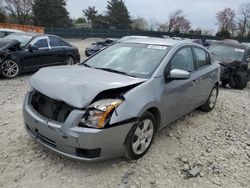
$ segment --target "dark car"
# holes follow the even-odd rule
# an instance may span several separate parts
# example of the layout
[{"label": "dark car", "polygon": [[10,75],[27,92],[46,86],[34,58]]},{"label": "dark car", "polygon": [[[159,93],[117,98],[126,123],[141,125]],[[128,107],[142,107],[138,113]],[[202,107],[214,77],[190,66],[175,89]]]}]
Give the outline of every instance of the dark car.
[{"label": "dark car", "polygon": [[103,41],[95,43],[92,44],[92,46],[85,49],[85,55],[88,57],[94,54],[104,48],[108,46],[117,41],[117,39],[113,38],[109,38],[107,39],[106,39]]},{"label": "dark car", "polygon": [[80,55],[78,49],[70,44],[64,40],[56,36],[33,33],[14,33],[0,40],[0,75],[6,78],[12,78],[16,77],[19,73],[34,71],[46,66],[65,65],[72,65],[80,62]]},{"label": "dark car", "polygon": [[208,49],[210,51],[214,58],[216,60],[221,64],[222,72],[221,80],[222,84],[222,86],[225,86],[229,84],[230,87],[237,89],[244,89],[247,85],[247,83],[250,79],[250,46],[242,44],[241,45],[238,41],[230,40],[224,40],[222,41],[217,41],[212,44]]}]

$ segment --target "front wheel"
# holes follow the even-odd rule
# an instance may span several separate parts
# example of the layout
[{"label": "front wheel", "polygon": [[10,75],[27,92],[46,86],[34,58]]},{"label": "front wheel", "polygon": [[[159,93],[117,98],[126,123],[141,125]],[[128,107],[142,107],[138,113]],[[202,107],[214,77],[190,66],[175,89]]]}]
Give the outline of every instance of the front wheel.
[{"label": "front wheel", "polygon": [[237,89],[241,90],[245,88],[247,85],[248,80],[247,75],[247,73],[245,72],[239,71],[235,73],[234,77],[234,81],[235,83],[234,88]]},{"label": "front wheel", "polygon": [[18,63],[16,61],[12,60],[6,60],[4,61],[3,61],[0,68],[1,68],[0,73],[4,78],[9,79],[15,78],[20,72],[20,67]]},{"label": "front wheel", "polygon": [[219,91],[218,86],[215,85],[212,90],[207,101],[205,101],[207,102],[203,104],[200,108],[202,111],[208,112],[212,111],[216,104],[218,96]]},{"label": "front wheel", "polygon": [[125,148],[125,155],[129,160],[138,159],[145,155],[146,151],[147,152],[151,145],[156,131],[156,122],[155,118],[152,113],[148,112],[145,112],[140,119],[138,124],[134,125],[132,129],[130,131],[127,137]]}]

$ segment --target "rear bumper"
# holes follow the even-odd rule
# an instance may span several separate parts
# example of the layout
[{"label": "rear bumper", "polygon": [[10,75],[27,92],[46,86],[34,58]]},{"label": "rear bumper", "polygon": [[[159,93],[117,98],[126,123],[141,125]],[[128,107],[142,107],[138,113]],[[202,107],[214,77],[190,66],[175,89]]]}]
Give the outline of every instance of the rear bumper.
[{"label": "rear bumper", "polygon": [[51,121],[41,116],[31,107],[30,102],[32,94],[32,91],[27,94],[24,104],[23,109],[23,115],[26,126],[26,130],[32,138],[47,148],[59,154],[73,159],[85,161],[95,161],[112,158],[120,157],[124,155],[125,146],[124,145],[125,140],[128,133],[132,127],[134,123],[130,123],[124,124],[119,126],[106,129],[96,129],[77,127],[85,111],[77,110],[73,110],[68,117],[64,123],[60,123]]}]

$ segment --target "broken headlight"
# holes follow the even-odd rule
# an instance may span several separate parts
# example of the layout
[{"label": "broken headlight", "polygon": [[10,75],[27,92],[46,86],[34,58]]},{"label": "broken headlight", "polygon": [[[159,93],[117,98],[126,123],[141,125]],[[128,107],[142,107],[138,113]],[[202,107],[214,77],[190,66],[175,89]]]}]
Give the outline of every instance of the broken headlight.
[{"label": "broken headlight", "polygon": [[124,101],[120,99],[105,99],[96,102],[89,106],[86,112],[86,113],[82,119],[80,124],[84,126],[90,127],[93,128],[100,128],[98,129],[104,128],[107,123],[110,119],[112,114],[117,107]]}]

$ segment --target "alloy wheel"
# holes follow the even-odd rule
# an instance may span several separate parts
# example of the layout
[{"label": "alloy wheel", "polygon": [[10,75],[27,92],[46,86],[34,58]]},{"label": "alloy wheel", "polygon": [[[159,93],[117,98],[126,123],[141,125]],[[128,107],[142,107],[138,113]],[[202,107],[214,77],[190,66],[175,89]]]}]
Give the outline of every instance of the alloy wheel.
[{"label": "alloy wheel", "polygon": [[153,122],[149,119],[144,119],[137,128],[135,132],[133,137],[132,148],[135,154],[139,155],[143,153],[147,150],[150,145],[153,138],[154,131],[154,127]]},{"label": "alloy wheel", "polygon": [[74,59],[72,57],[68,57],[66,60],[67,65],[74,65],[75,63]]},{"label": "alloy wheel", "polygon": [[213,88],[213,90],[212,90],[209,102],[209,106],[210,108],[214,108],[214,106],[215,106],[218,94],[218,92],[217,88]]},{"label": "alloy wheel", "polygon": [[17,75],[19,72],[19,67],[17,63],[11,60],[7,60],[3,62],[1,66],[1,71],[3,75],[9,78],[13,78],[13,77],[17,76]]}]

